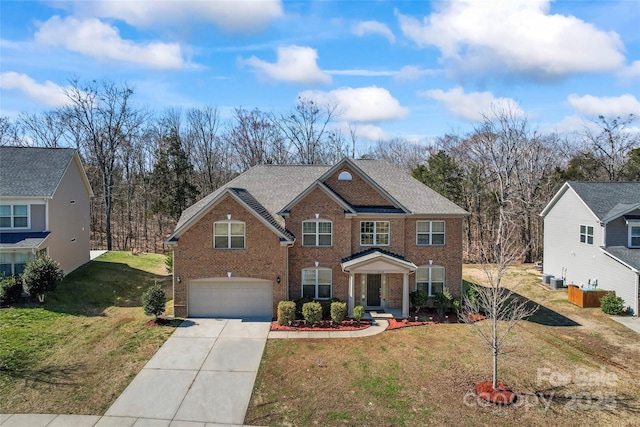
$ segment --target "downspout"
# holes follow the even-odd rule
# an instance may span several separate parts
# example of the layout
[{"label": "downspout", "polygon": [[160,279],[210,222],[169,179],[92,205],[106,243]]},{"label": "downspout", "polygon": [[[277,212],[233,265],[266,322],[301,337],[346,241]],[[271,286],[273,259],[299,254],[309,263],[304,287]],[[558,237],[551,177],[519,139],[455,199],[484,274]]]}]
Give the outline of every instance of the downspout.
[{"label": "downspout", "polygon": [[285,246],[286,250],[285,254],[286,254],[285,271],[285,275],[286,297],[286,301],[290,301],[289,288],[290,287],[289,280],[289,248],[294,246],[293,245],[295,244],[295,239],[294,242]]}]

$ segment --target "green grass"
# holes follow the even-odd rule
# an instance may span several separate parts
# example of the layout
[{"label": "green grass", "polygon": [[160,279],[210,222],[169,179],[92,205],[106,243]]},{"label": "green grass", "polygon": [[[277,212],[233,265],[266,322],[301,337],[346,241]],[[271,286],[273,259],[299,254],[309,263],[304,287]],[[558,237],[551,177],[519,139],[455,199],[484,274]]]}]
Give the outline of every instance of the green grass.
[{"label": "green grass", "polygon": [[[149,327],[145,324],[152,318],[144,315],[141,306],[141,293],[156,281],[162,283],[166,293],[170,288],[170,281],[164,270],[164,256],[155,254],[134,256],[127,252],[110,252],[68,274],[54,293],[47,294],[45,304],[29,302],[0,310],[0,413],[20,412],[102,414],[174,329],[170,327]],[[170,313],[172,304],[166,305]]]}]

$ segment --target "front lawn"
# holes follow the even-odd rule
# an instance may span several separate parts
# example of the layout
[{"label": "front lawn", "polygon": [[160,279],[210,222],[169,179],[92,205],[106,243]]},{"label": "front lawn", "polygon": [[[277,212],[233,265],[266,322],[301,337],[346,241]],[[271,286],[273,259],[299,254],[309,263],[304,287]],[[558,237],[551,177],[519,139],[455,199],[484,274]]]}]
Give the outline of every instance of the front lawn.
[{"label": "front lawn", "polygon": [[[475,383],[491,379],[491,360],[489,352],[471,331],[471,326],[462,324],[436,324],[390,331],[368,338],[348,339],[268,340],[245,423],[255,425],[399,426],[454,425],[550,426],[610,425],[629,426],[636,425],[640,407],[640,348],[637,334],[605,316],[597,309],[580,309],[566,303],[566,291],[551,292],[539,285],[539,279],[524,266],[512,267],[505,280],[508,285],[521,284],[516,292],[544,304],[544,308],[529,321],[522,322],[515,330],[515,347],[500,360],[500,379],[522,395],[513,407],[482,405],[473,392]],[[468,280],[482,282],[483,277],[475,266],[466,266],[464,273]]]},{"label": "front lawn", "polygon": [[[0,413],[46,413],[103,414],[133,378],[173,331],[174,327],[147,327],[146,322],[152,318],[145,316],[141,307],[141,293],[157,280],[163,284],[167,297],[171,298],[171,284],[164,268],[164,256],[154,254],[134,256],[127,252],[109,252],[68,275],[53,294],[48,294],[44,304],[35,303],[0,309]],[[172,313],[172,301],[166,307]]]}]

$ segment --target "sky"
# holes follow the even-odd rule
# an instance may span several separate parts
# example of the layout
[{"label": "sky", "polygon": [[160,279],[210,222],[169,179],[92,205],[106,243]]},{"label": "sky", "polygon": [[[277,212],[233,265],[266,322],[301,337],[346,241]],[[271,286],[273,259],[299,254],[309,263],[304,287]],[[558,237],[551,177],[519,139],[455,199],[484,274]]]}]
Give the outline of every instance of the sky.
[{"label": "sky", "polygon": [[[608,117],[640,115],[640,0],[572,1],[525,0],[351,1],[143,1],[0,1],[0,115],[15,118],[21,112],[38,112],[65,104],[64,88],[73,80],[126,82],[135,89],[135,101],[156,111],[171,107],[189,108],[215,105],[224,121],[230,119],[236,106],[282,114],[292,109],[299,97],[337,107],[336,127],[355,130],[360,142],[399,137],[414,141],[428,141],[447,133],[463,134],[497,111],[507,109],[543,132],[575,132],[602,114]],[[640,131],[640,120],[632,125]]]}]

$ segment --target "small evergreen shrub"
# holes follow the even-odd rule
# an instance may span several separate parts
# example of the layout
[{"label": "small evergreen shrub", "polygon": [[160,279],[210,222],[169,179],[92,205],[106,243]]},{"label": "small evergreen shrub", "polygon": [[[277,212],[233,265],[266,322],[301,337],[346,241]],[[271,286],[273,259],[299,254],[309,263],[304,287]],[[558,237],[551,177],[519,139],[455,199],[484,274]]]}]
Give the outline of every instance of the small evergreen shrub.
[{"label": "small evergreen shrub", "polygon": [[42,296],[41,302],[43,299],[43,295],[47,292],[52,292],[56,289],[58,282],[62,280],[63,276],[63,272],[59,269],[59,264],[49,256],[43,255],[27,263],[21,277],[24,292],[31,297],[38,296]]},{"label": "small evergreen shrub", "polygon": [[296,306],[295,302],[291,301],[280,301],[278,305],[277,316],[278,324],[282,326],[282,325],[286,325],[295,320],[296,314]]},{"label": "small evergreen shrub", "polygon": [[625,310],[623,298],[616,296],[614,292],[611,292],[600,299],[601,308],[604,313],[611,315],[618,315],[623,314]]},{"label": "small evergreen shrub", "polygon": [[21,278],[14,276],[4,277],[0,281],[0,300],[7,302],[15,302],[19,300],[22,294],[23,286]]},{"label": "small evergreen shrub", "polygon": [[426,306],[429,298],[427,293],[421,290],[417,290],[409,293],[410,301],[411,305],[415,308],[415,312],[418,313],[420,309]]},{"label": "small evergreen shrub", "polygon": [[319,324],[322,319],[322,307],[320,303],[316,302],[308,302],[303,305],[302,312],[303,316],[307,324],[314,325]]},{"label": "small evergreen shrub", "polygon": [[296,314],[297,318],[302,319],[304,318],[303,313],[303,308],[304,304],[314,301],[310,298],[306,297],[302,297],[302,298],[295,300],[294,300],[296,307]]},{"label": "small evergreen shrub", "polygon": [[144,292],[142,296],[142,303],[145,315],[154,315],[156,319],[165,311],[166,305],[166,296],[161,286],[157,282]]},{"label": "small evergreen shrub", "polygon": [[334,297],[329,300],[320,300],[319,303],[321,304],[323,313],[322,314],[322,318],[325,319],[330,319],[331,317],[331,306],[333,302],[340,302],[339,298]]},{"label": "small evergreen shrub", "polygon": [[435,294],[435,303],[438,314],[442,315],[447,309],[451,308],[452,304],[452,297],[450,293],[446,287],[442,291],[444,292],[439,292]]},{"label": "small evergreen shrub", "polygon": [[355,307],[354,308],[354,312],[353,316],[355,320],[359,323],[362,319],[364,317],[365,311],[364,307],[360,305],[359,305]]},{"label": "small evergreen shrub", "polygon": [[343,302],[331,302],[331,319],[334,324],[341,324],[344,319],[346,318],[347,314],[347,304]]}]

